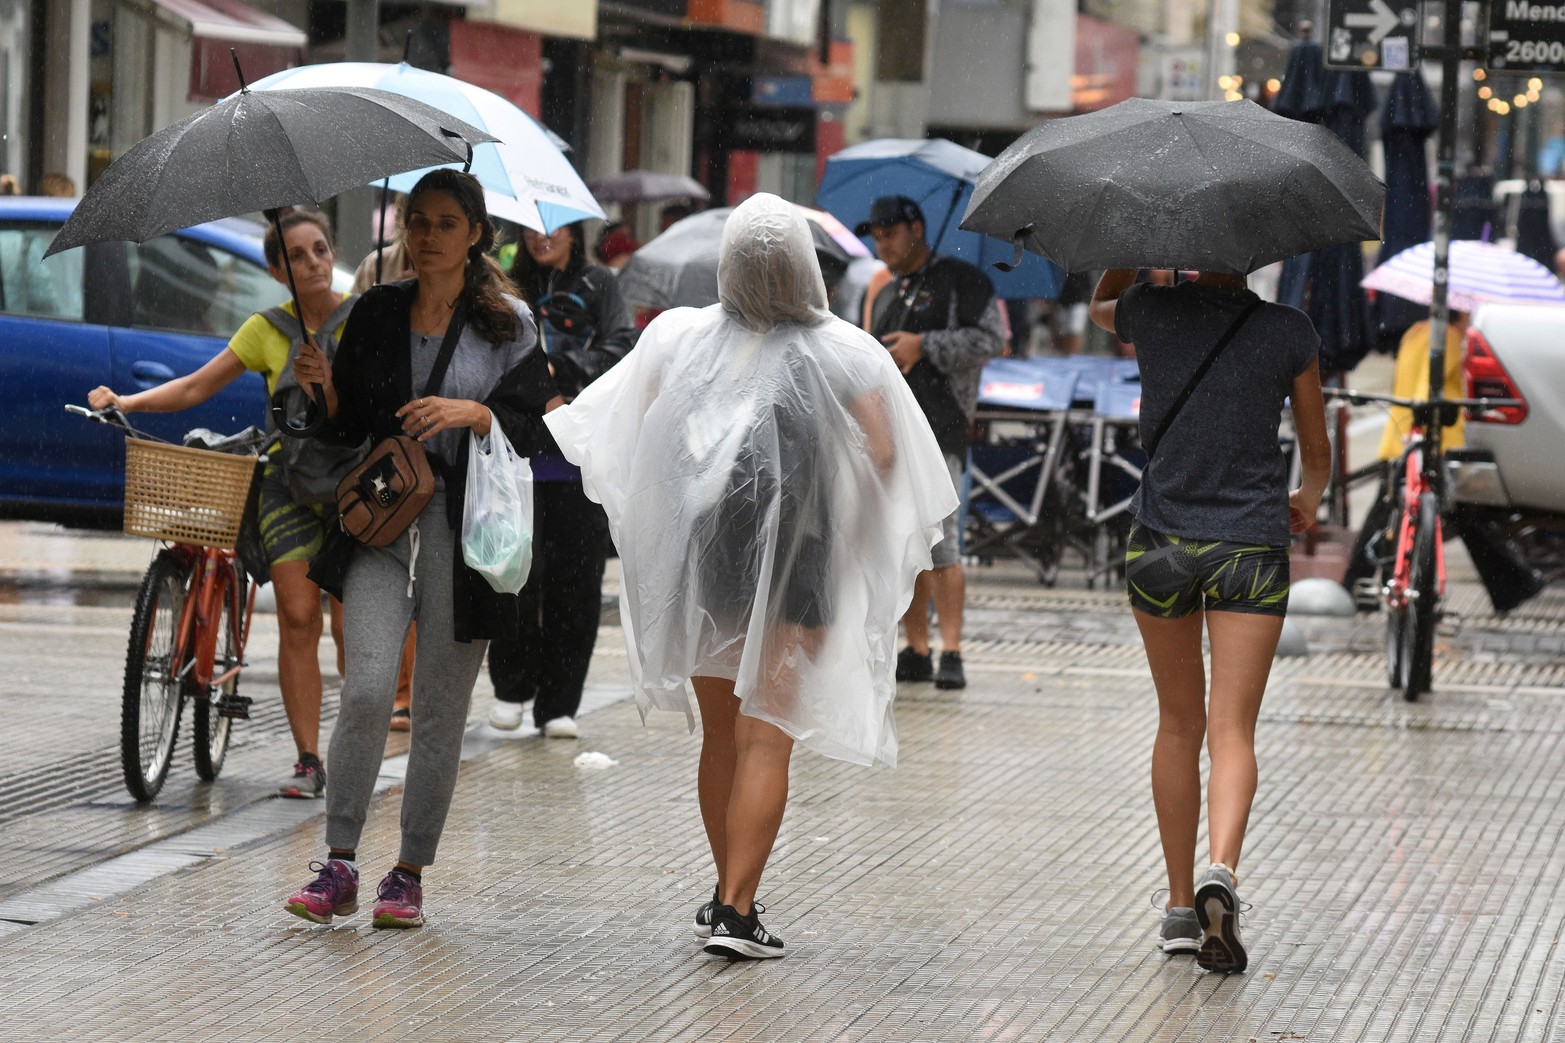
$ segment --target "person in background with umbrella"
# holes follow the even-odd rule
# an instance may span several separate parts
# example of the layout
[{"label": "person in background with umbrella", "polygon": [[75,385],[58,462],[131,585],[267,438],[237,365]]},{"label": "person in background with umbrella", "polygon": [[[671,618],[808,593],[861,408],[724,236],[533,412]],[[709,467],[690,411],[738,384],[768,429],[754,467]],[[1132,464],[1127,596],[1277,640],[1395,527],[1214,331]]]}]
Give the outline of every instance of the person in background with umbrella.
[{"label": "person in background with umbrella", "polygon": [[[319,798],[325,789],[325,772],[318,753],[323,682],[317,652],[323,624],[320,589],[307,575],[311,558],[323,547],[332,521],[322,505],[296,502],[277,457],[264,468],[260,484],[257,521],[275,596],[279,631],[278,682],[298,758],[291,773],[278,785],[282,797]],[[298,326],[292,321],[282,330],[261,312],[245,321],[224,350],[195,372],[138,393],[122,396],[103,385],[88,393],[92,409],[117,408],[122,412],[174,412],[200,405],[247,371],[261,373],[271,395],[288,361]],[[262,247],[270,276],[287,287],[284,252],[292,269],[304,325],[329,356],[347,316],[345,297],[332,289],[335,254],[328,222],[318,211],[293,211],[265,230]],[[331,600],[331,632],[337,645],[341,672],[342,627],[339,602]],[[291,300],[282,306],[289,316],[299,316]]]},{"label": "person in background with umbrella", "polygon": [[811,233],[797,207],[761,192],[731,211],[722,236],[717,305],[670,309],[654,320],[630,356],[548,421],[565,455],[582,466],[589,496],[603,503],[623,559],[622,612],[640,706],[692,715],[686,680],[694,687],[703,729],[698,790],[701,817],[715,864],[716,885],[694,920],[704,951],[733,959],[782,957],[784,944],[761,924],[755,895],[786,808],[793,743],[854,763],[896,762],[890,663],[896,616],[956,500],[927,424],[883,348],[856,327],[831,315]]},{"label": "person in background with umbrella", "polygon": [[[488,639],[514,632],[517,599],[497,592],[463,561],[460,542],[471,431],[482,437],[498,424],[520,456],[530,456],[545,446],[542,412],[559,401],[527,306],[510,293],[510,282],[488,253],[495,239],[480,184],[469,174],[440,168],[424,176],[409,195],[406,238],[418,275],[412,280],[375,286],[358,300],[333,363],[307,345],[294,365],[300,386],[321,385],[325,395],[327,440],[346,445],[406,434],[423,444],[437,477],[437,490],[412,525],[387,547],[364,546],[338,529],[312,564],[311,579],[343,600],[348,668],[329,754],[325,861],[310,864],[317,877],[286,900],[285,911],[320,924],[357,910],[357,847],[384,754],[401,651],[413,617],[419,620],[413,723],[401,815],[402,839],[398,861],[376,889],[375,927],[413,927],[423,925],[422,870],[433,862],[454,790],[471,695]],[[428,379],[448,337],[455,347],[436,394],[410,398]]]},{"label": "person in background with umbrella", "polygon": [[[954,489],[960,490],[981,373],[985,362],[1004,353],[1005,326],[990,282],[983,272],[963,261],[934,254],[927,243],[923,214],[918,204],[903,195],[875,199],[867,219],[854,228],[857,235],[872,234],[876,251],[894,276],[873,296],[870,331],[886,345],[929,421],[945,457]],[[960,555],[960,507],[943,521],[944,538],[934,547],[931,571],[920,576],[910,605],[902,620],[907,643],[897,657],[897,681],[933,681],[939,689],[961,689],[967,684],[960,651],[966,586]],[[928,616],[932,599],[939,622],[942,653],[938,672],[933,667]]]},{"label": "person in background with umbrella", "polygon": [[[580,731],[576,719],[599,627],[603,575],[607,554],[608,525],[601,507],[584,495],[580,470],[565,460],[551,444],[532,459],[534,498],[533,567],[518,600],[519,636],[492,640],[487,664],[496,696],[488,720],[495,728],[514,732],[522,723],[525,703],[532,702],[534,725],[548,738],[576,738]],[[622,359],[634,346],[637,333],[612,271],[587,261],[580,222],[543,234],[526,228],[511,273],[521,298],[533,308],[557,388],[568,402]]]},{"label": "person in background with umbrella", "polygon": [[[1314,522],[1331,470],[1317,355],[1320,343],[1307,316],[1290,307],[1264,303],[1247,288],[1244,276],[1206,272],[1171,288],[1137,282],[1135,269],[1106,271],[1091,304],[1092,321],[1135,347],[1143,388],[1140,422],[1149,457],[1133,507],[1137,519],[1128,537],[1126,583],[1158,695],[1160,714],[1152,761],[1153,795],[1167,871],[1169,898],[1157,941],[1164,953],[1195,951],[1201,967],[1238,973],[1248,966],[1238,924],[1237,869],[1258,777],[1253,734],[1289,598],[1289,534]],[[1210,757],[1209,808],[1210,865],[1198,882],[1193,873],[1201,808],[1200,760],[1204,737]],[[1276,439],[1282,408],[1290,399],[1302,464],[1301,486],[1287,489],[1287,462]],[[1203,616],[1211,647],[1210,706],[1202,657]],[[1215,359],[1203,377],[1200,366],[1210,351]]]}]

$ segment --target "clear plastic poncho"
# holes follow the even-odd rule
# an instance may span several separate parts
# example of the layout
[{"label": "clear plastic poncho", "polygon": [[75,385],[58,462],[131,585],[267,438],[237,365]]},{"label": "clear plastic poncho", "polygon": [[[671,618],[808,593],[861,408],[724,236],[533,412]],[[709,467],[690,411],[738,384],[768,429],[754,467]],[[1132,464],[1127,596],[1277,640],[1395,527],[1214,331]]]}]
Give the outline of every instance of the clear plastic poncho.
[{"label": "clear plastic poncho", "polygon": [[664,312],[649,325],[631,354],[546,420],[566,457],[582,468],[586,493],[604,506],[622,564],[621,613],[643,718],[652,707],[694,715],[685,684],[692,675],[733,679],[743,713],[776,724],[806,748],[848,761],[896,763],[894,653],[899,619],[957,498],[929,425],[883,344],[828,312],[826,293],[804,217],[780,198],[762,193],[736,208],[725,226],[719,272],[720,305]]}]

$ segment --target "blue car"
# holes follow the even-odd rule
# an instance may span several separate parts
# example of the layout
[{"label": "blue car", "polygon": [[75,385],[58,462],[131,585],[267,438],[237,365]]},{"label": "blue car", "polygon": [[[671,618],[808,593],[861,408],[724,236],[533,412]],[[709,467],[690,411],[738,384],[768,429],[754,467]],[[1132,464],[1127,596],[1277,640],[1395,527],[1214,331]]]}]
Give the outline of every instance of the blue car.
[{"label": "blue car", "polygon": [[[66,403],[85,404],[88,391],[103,383],[121,393],[134,393],[197,370],[212,358],[252,313],[283,302],[288,294],[265,270],[260,223],[235,218],[198,226],[142,244],[110,242],[69,250],[43,261],[43,253],[76,204],[69,199],[0,197],[0,387],[6,390],[7,409],[0,411],[0,516],[95,526],[119,525],[124,471],[123,436],[115,430],[63,411]],[[265,385],[259,374],[247,373],[201,406],[175,414],[137,413],[131,420],[141,430],[175,443],[196,426],[225,434],[265,422]],[[338,289],[351,285],[352,273],[339,268]]]}]

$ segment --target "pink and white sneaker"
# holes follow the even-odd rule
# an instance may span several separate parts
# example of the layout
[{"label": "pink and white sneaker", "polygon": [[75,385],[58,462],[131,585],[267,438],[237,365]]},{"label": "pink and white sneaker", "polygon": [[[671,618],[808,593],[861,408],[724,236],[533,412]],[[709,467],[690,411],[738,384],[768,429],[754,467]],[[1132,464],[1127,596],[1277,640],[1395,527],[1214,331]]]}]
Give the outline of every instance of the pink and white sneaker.
[{"label": "pink and white sneaker", "polygon": [[373,926],[377,928],[407,928],[423,926],[424,922],[422,911],[422,884],[407,872],[399,868],[393,868],[381,881],[377,890],[377,900],[373,912]]},{"label": "pink and white sneaker", "polygon": [[298,891],[286,901],[285,911],[319,924],[331,924],[334,915],[349,915],[357,910],[358,872],[341,859],[329,859],[326,863],[312,862],[308,867],[318,873],[315,880]]}]

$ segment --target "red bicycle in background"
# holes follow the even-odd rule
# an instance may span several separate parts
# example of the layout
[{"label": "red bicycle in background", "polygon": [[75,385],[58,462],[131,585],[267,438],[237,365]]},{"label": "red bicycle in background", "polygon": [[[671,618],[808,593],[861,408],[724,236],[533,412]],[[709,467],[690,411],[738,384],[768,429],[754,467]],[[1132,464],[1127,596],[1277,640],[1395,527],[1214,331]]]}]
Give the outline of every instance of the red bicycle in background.
[{"label": "red bicycle in background", "polygon": [[248,582],[235,550],[260,461],[255,455],[267,437],[255,428],[225,438],[192,431],[183,447],[162,442],[133,429],[118,409],[94,411],[69,404],[66,410],[126,432],[125,532],[167,541],[147,568],[138,593],[128,642],[122,699],[121,748],[124,780],[130,793],[143,804],[155,799],[169,771],[184,703],[192,707],[192,749],[197,775],[206,782],[217,778],[229,747],[233,722],[247,718],[250,699],[236,692],[258,584]]},{"label": "red bicycle in background", "polygon": [[1482,413],[1520,404],[1515,399],[1465,398],[1428,400],[1335,388],[1323,388],[1325,397],[1357,405],[1375,403],[1409,409],[1413,420],[1401,453],[1384,485],[1386,525],[1369,541],[1368,552],[1380,569],[1380,595],[1387,618],[1386,649],[1389,684],[1411,702],[1431,688],[1435,629],[1442,616],[1446,584],[1442,514],[1446,500],[1443,456],[1439,438],[1431,434],[1455,424],[1462,410]]}]

